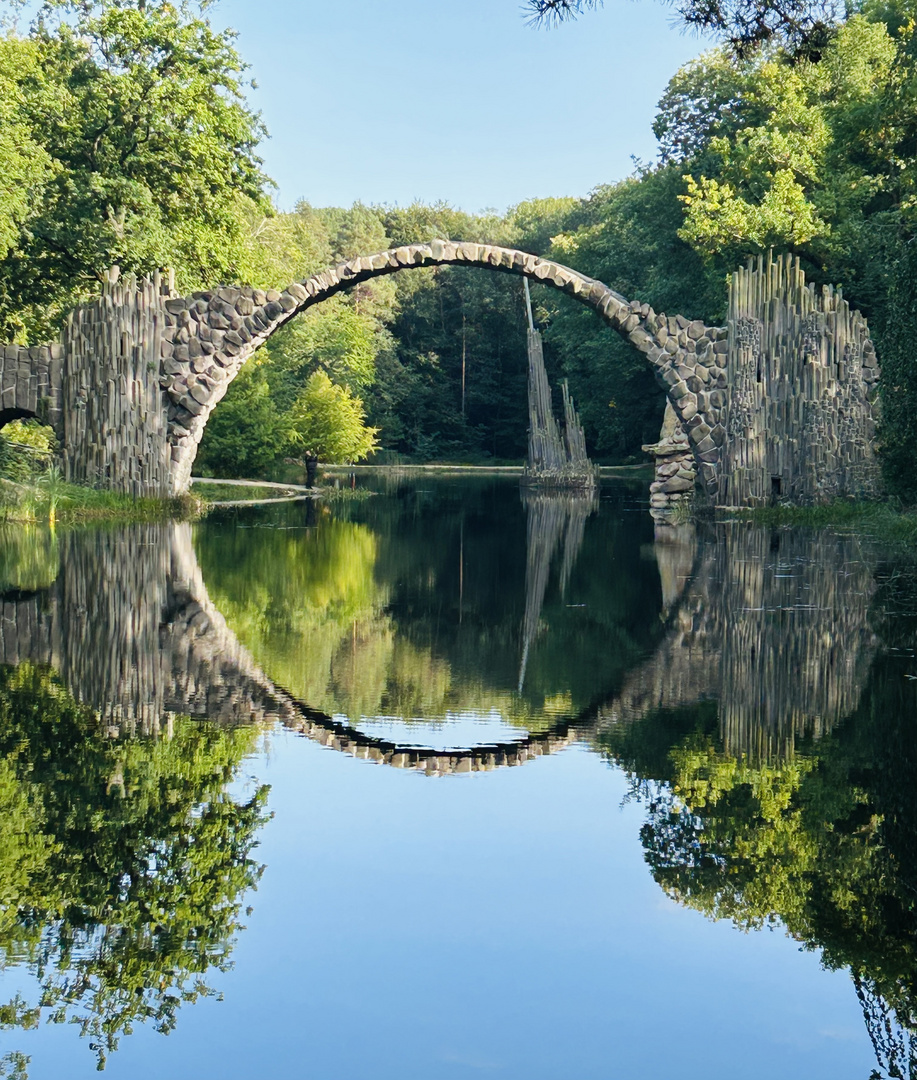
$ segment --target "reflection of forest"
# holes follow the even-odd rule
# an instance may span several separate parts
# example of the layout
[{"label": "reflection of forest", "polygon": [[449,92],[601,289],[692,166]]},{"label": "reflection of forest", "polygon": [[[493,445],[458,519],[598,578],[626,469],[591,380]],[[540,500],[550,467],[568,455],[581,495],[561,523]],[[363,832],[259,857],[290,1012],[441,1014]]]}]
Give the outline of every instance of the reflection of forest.
[{"label": "reflection of forest", "polygon": [[[263,815],[264,790],[237,801],[225,789],[258,736],[253,728],[226,728],[175,719],[164,737],[114,736],[96,711],[77,703],[49,670],[27,664],[0,669],[0,964],[27,967],[39,987],[34,1002],[18,996],[0,1008],[3,1028],[34,1028],[42,1019],[76,1024],[91,1041],[101,1064],[136,1023],[147,1023],[164,1033],[174,1028],[180,1006],[208,994],[207,972],[226,968],[237,932],[244,895],[259,879],[260,869],[250,856]],[[25,1078],[28,1059],[14,1051],[0,1058],[0,1075]]]},{"label": "reflection of forest", "polygon": [[[288,511],[279,528],[199,528],[196,560],[189,526],[149,526],[85,533],[20,532],[1,545],[0,694],[0,945],[7,960],[31,964],[50,1008],[63,1004],[105,1050],[140,1016],[168,1029],[181,1002],[205,991],[202,975],[229,955],[242,896],[258,875],[249,853],[262,815],[260,796],[240,804],[224,790],[257,735],[239,721],[279,718],[336,749],[434,773],[518,764],[581,738],[625,768],[648,805],[642,840],[654,878],[673,899],[747,928],[778,922],[832,967],[850,968],[881,1066],[889,1077],[917,1075],[911,1032],[917,1025],[917,851],[917,761],[912,657],[917,641],[917,573],[905,564],[890,572],[857,539],[826,533],[768,532],[741,525],[670,537],[649,562],[639,529],[597,528],[602,514],[572,532],[577,565],[546,585],[540,617],[549,632],[532,638],[531,696],[515,693],[521,626],[526,625],[526,519],[518,505],[494,532],[495,506],[423,505],[413,496],[398,507],[367,504],[307,529]],[[295,700],[347,715],[439,715],[441,710],[495,704],[504,714],[552,733],[463,755],[415,753],[362,740]],[[16,1001],[2,1011],[3,1023],[31,1024],[36,1005]],[[575,653],[586,638],[585,660],[606,669],[586,678]],[[429,521],[445,512],[448,527],[434,540]],[[177,872],[189,844],[200,863]],[[221,725],[191,723],[182,712],[222,721]],[[600,565],[607,579],[590,592]]]},{"label": "reflection of forest", "polygon": [[[849,969],[883,1077],[916,1077],[917,1067],[917,763],[913,679],[914,617],[895,613],[917,611],[917,570],[910,565],[874,574],[855,537],[783,533],[778,539],[739,527],[716,537],[685,593],[669,639],[619,711],[600,720],[598,746],[633,777],[634,790],[648,807],[642,838],[651,873],[670,896],[712,918],[727,918],[744,929],[779,923],[807,948],[818,949],[827,968]],[[677,699],[680,661],[707,659],[717,678],[692,702]]]},{"label": "reflection of forest", "polygon": [[[525,554],[546,531],[527,527],[532,515],[520,502],[516,484],[504,484],[450,495],[411,489],[347,509],[343,515],[323,518],[317,530],[297,528],[292,511],[281,529],[224,529],[201,525],[195,544],[211,598],[260,665],[297,698],[329,714],[358,720],[376,717],[440,719],[450,714],[496,715],[531,731],[548,730],[560,720],[580,715],[609,693],[659,634],[659,624],[645,618],[647,607],[658,608],[658,578],[653,564],[639,553],[649,527],[610,516],[584,533],[586,514],[557,514],[557,544],[564,542],[563,564],[550,579],[551,551],[536,584]],[[525,633],[528,673],[519,691],[520,627],[542,631]],[[609,563],[631,567],[628,576],[608,577]]]}]

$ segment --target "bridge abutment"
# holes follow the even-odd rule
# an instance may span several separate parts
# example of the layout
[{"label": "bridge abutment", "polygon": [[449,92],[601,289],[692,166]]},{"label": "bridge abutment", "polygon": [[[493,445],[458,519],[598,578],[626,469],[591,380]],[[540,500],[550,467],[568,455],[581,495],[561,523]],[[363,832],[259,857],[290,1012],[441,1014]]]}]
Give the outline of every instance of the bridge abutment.
[{"label": "bridge abutment", "polygon": [[168,497],[172,492],[172,454],[168,426],[168,399],[160,385],[163,334],[166,324],[165,302],[169,294],[168,286],[157,274],[152,280],[129,277],[121,281],[113,271],[96,301],[80,306],[69,317],[63,337],[61,452],[66,480],[137,496]]}]

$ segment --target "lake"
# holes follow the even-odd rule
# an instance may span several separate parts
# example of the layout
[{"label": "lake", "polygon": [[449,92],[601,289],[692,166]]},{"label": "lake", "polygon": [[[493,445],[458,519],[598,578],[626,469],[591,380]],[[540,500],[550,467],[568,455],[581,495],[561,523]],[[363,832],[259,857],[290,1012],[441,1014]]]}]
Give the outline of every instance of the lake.
[{"label": "lake", "polygon": [[204,521],[65,531],[4,527],[0,546],[0,1076],[46,1080],[93,1076],[155,1079],[464,1080],[626,1080],[649,1077],[835,1080],[917,1076],[917,563],[867,535],[734,524],[653,529],[643,484],[606,482],[595,500],[522,492],[513,478],[361,478],[354,498],[213,511]]}]

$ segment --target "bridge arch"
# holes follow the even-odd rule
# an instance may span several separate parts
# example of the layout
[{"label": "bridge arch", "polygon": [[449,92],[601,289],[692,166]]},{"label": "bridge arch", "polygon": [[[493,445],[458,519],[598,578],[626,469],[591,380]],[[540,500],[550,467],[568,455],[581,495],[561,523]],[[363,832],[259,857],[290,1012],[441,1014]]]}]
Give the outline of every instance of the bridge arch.
[{"label": "bridge arch", "polygon": [[404,270],[443,265],[464,265],[524,276],[567,293],[596,311],[603,321],[645,355],[686,433],[704,485],[711,494],[716,491],[718,458],[725,439],[727,329],[657,313],[647,304],[628,300],[599,281],[552,261],[510,248],[470,242],[435,240],[350,259],[278,292],[232,287],[166,298],[160,382],[168,397],[168,437],[171,448],[171,489],[175,495],[187,490],[199,443],[209,417],[246,361],[282,326],[311,307],[362,282]]}]

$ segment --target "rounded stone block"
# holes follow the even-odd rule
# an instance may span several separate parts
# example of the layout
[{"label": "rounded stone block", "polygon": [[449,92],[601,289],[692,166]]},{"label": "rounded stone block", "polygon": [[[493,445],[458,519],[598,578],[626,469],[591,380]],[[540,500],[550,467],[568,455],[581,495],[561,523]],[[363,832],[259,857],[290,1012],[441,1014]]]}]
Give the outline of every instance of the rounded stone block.
[{"label": "rounded stone block", "polygon": [[694,485],[694,481],[676,476],[666,481],[662,488],[663,492],[667,494],[681,493],[692,490]]}]

